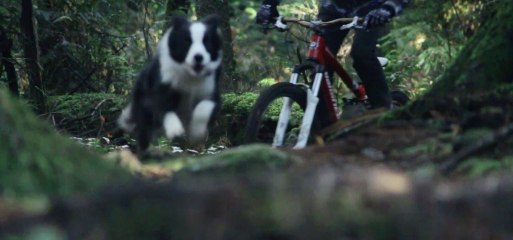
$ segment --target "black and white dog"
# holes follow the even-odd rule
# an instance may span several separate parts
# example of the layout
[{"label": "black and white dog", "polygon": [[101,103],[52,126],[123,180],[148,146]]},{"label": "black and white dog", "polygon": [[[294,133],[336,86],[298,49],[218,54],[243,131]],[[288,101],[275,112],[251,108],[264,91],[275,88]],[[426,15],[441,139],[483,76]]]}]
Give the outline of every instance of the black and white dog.
[{"label": "black and white dog", "polygon": [[163,130],[169,141],[178,136],[185,135],[192,141],[198,141],[204,139],[208,131],[208,125],[213,115],[220,108],[220,98],[218,88],[218,80],[222,58],[222,43],[220,31],[218,26],[219,20],[217,16],[210,16],[201,20],[192,22],[180,17],[174,18],[171,26],[159,41],[155,55],[152,61],[146,65],[137,79],[130,103],[124,108],[118,120],[119,125],[124,131],[133,133],[137,143],[139,152],[143,152],[147,149],[155,134]]}]

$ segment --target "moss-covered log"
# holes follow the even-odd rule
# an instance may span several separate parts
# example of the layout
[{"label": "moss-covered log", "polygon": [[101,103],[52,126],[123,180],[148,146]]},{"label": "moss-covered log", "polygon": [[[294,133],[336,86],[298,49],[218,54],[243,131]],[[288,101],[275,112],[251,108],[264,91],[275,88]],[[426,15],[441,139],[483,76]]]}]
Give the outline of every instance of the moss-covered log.
[{"label": "moss-covered log", "polygon": [[66,137],[60,135],[43,120],[37,118],[29,109],[18,100],[14,99],[4,90],[0,90],[0,196],[7,197],[23,197],[28,195],[59,196],[95,189],[99,186],[128,177],[128,174],[113,164],[106,161],[96,154],[79,146]]},{"label": "moss-covered log", "polygon": [[72,199],[56,204],[46,219],[59,222],[68,235],[69,239],[271,239],[439,239],[510,239],[513,235],[513,209],[510,203],[513,199],[513,181],[512,177],[494,178],[468,183],[451,184],[445,183],[429,183],[423,179],[413,179],[399,173],[380,168],[368,169],[348,167],[341,169],[323,167],[281,172],[255,172],[237,176],[229,174],[213,178],[210,174],[198,175],[185,181],[175,181],[171,183],[151,184],[143,183],[113,187],[97,193],[88,198]]}]

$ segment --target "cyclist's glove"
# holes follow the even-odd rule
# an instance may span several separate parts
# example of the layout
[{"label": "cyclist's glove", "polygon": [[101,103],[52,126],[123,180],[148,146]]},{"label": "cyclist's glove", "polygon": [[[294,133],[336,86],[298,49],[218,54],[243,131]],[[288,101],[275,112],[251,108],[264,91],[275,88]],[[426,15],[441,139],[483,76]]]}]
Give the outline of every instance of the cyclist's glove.
[{"label": "cyclist's glove", "polygon": [[273,24],[276,19],[279,15],[279,13],[277,9],[277,3],[276,3],[272,1],[264,1],[264,4],[261,5],[256,17],[256,23],[259,24],[266,25]]},{"label": "cyclist's glove", "polygon": [[389,22],[393,15],[392,14],[389,9],[382,8],[378,8],[369,12],[365,17],[364,22],[363,24],[365,28],[370,28],[384,25],[385,23]]}]

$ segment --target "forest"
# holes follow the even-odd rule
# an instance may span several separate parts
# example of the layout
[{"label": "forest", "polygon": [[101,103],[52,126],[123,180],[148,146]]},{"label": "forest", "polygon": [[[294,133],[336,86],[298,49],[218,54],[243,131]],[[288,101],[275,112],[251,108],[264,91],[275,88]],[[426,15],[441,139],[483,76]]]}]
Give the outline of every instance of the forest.
[{"label": "forest", "polygon": [[[513,0],[411,0],[402,13],[386,24],[377,45],[379,56],[389,60],[383,68],[389,89],[405,94],[408,101],[387,111],[381,109],[352,113],[353,92],[338,76],[330,83],[342,117],[329,125],[317,126],[322,107],[317,108],[306,148],[271,147],[282,109],[280,105],[270,105],[266,113],[255,114],[254,107],[267,90],[288,81],[313,45],[308,40],[318,30],[288,23],[288,30],[268,29],[255,22],[262,1],[239,0],[5,0],[0,2],[0,239],[16,240],[113,239],[472,239],[513,239],[513,36]],[[191,142],[185,137],[165,138],[167,121],[163,122],[165,134],[157,134],[146,152],[137,150],[138,138],[120,128],[117,119],[130,101],[139,75],[158,53],[157,45],[168,29],[182,18],[201,21],[210,15],[217,15],[217,29],[222,41],[222,60],[217,82],[220,106],[209,125],[206,138]],[[311,21],[317,19],[319,0],[283,0],[278,8],[282,16]],[[353,66],[351,46],[356,37],[351,29],[335,56],[351,78],[361,81]],[[293,105],[290,117],[293,142],[302,136],[301,122],[308,109]],[[265,142],[246,141],[250,129],[258,129],[271,139]],[[255,115],[263,119],[253,126]],[[308,73],[298,76],[308,81]]]}]

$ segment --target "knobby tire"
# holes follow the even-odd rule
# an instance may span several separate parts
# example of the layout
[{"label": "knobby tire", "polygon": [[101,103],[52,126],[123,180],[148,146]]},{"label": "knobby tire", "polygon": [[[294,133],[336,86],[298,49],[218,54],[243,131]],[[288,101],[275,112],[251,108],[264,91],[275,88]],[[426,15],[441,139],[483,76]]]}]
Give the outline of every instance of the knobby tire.
[{"label": "knobby tire", "polygon": [[[301,108],[304,111],[306,107],[307,98],[305,89],[301,86],[286,82],[281,83],[277,83],[266,89],[261,93],[249,114],[245,131],[245,143],[249,143],[262,142],[271,144],[274,139],[259,139],[259,133],[264,130],[262,121],[265,113],[269,107],[273,102],[287,96],[291,101],[297,103]],[[316,110],[316,112],[312,126],[312,132],[318,130],[322,127],[319,115]],[[320,100],[317,110],[322,109],[322,104]],[[271,128],[272,132],[271,133],[272,137],[274,137],[275,128]]]}]

